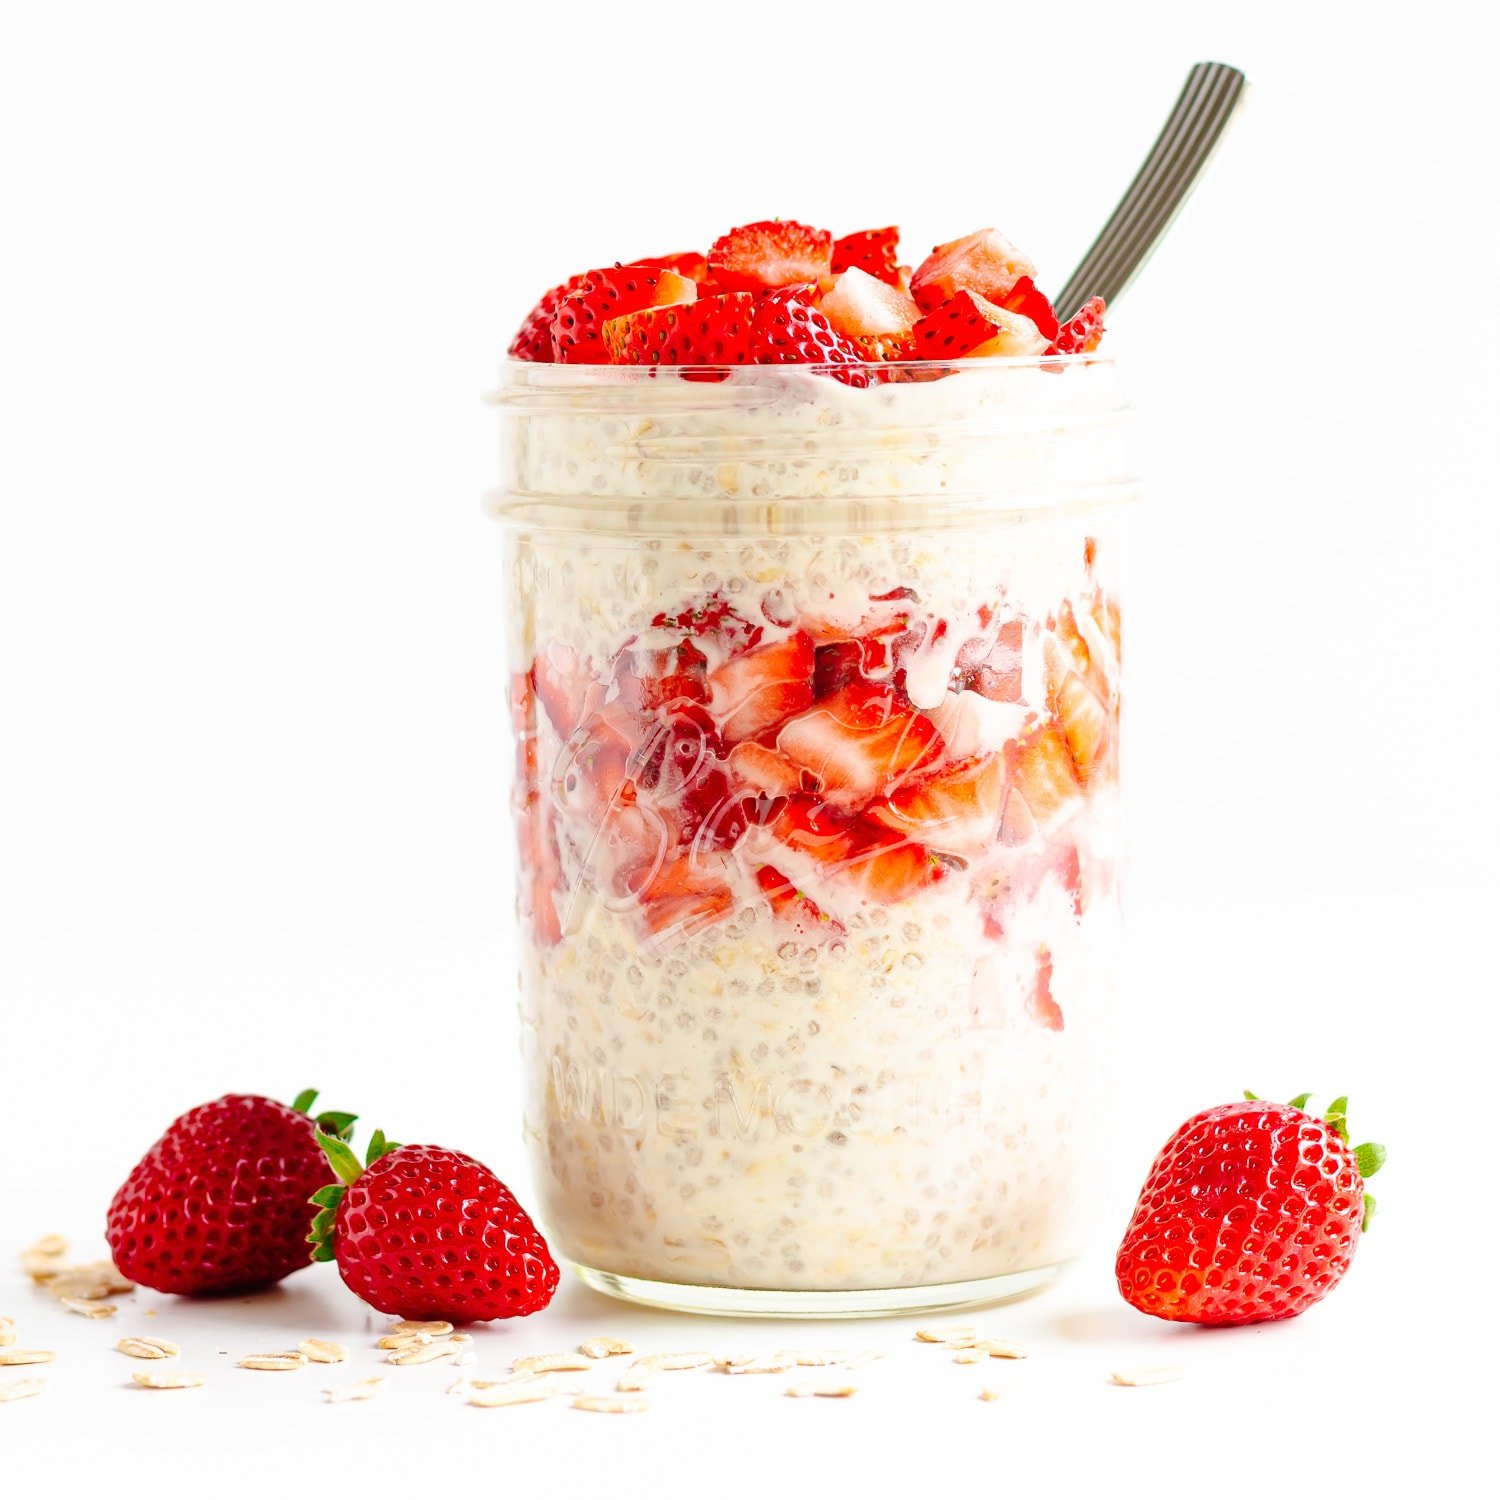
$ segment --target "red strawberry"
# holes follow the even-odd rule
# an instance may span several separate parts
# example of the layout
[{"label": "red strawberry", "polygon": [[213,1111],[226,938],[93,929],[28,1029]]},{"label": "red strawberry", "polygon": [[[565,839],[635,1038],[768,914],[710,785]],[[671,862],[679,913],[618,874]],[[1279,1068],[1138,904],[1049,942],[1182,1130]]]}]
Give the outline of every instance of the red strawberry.
[{"label": "red strawberry", "polygon": [[831,271],[832,235],[794,221],[759,221],[731,230],[714,243],[708,254],[710,276],[725,290],[761,291],[796,283],[816,282]]},{"label": "red strawberry", "polygon": [[1096,694],[1076,673],[1069,671],[1049,689],[1049,703],[1060,722],[1081,782],[1088,786],[1094,773],[1107,758],[1113,739],[1111,718],[1108,711]]},{"label": "red strawberry", "polygon": [[639,897],[647,927],[653,935],[689,936],[720,920],[733,910],[735,899],[727,878],[730,867],[724,856],[683,855],[665,863],[640,893]]},{"label": "red strawberry", "polygon": [[553,362],[552,324],[563,299],[586,285],[590,273],[580,273],[546,292],[525,319],[510,344],[508,354],[512,358],[536,362]]},{"label": "red strawberry", "polygon": [[590,272],[583,287],[562,298],[551,329],[556,362],[607,363],[610,358],[603,332],[606,322],[645,309],[693,302],[698,294],[695,282],[671,270],[637,266],[623,266]]},{"label": "red strawberry", "polygon": [[833,242],[831,268],[836,273],[851,269],[858,269],[892,286],[902,289],[900,269],[897,264],[899,228],[892,226],[887,228],[859,231]]},{"label": "red strawberry", "polygon": [[1035,324],[1043,338],[1050,342],[1056,338],[1059,330],[1058,320],[1049,299],[1036,286],[1030,274],[1019,278],[1009,292],[996,300],[999,306],[1022,315]]},{"label": "red strawberry", "polygon": [[803,286],[790,286],[777,289],[757,299],[751,333],[751,360],[763,364],[810,364],[855,367],[833,370],[835,377],[852,386],[868,385],[859,349],[835,329],[825,315],[807,301]]},{"label": "red strawberry", "polygon": [[378,1311],[413,1319],[439,1319],[460,1323],[528,1315],[546,1306],[556,1290],[560,1272],[539,1232],[504,1184],[487,1167],[463,1153],[427,1145],[394,1145],[376,1131],[363,1168],[347,1144],[324,1137],[321,1143],[340,1181],[312,1195],[321,1210],[313,1224],[314,1259],[336,1259],[341,1278],[354,1293]]},{"label": "red strawberry", "polygon": [[130,1280],[163,1292],[192,1295],[238,1292],[276,1282],[310,1262],[307,1237],[314,1218],[308,1199],[333,1178],[319,1143],[324,1131],[347,1135],[355,1117],[331,1111],[309,1118],[316,1091],[306,1091],[290,1107],[259,1095],[228,1095],[180,1115],[130,1173],[109,1207],[106,1236],[116,1267]]},{"label": "red strawberry", "polygon": [[854,825],[852,819],[812,795],[789,796],[769,825],[771,835],[792,850],[821,864],[833,867],[841,866],[853,851],[855,844]]},{"label": "red strawberry", "polygon": [[1116,1275],[1121,1294],[1137,1309],[1167,1320],[1219,1326],[1292,1318],[1323,1298],[1343,1277],[1375,1207],[1363,1184],[1385,1162],[1385,1148],[1371,1144],[1350,1149],[1345,1114],[1347,1100],[1336,1100],[1323,1119],[1306,1112],[1307,1094],[1281,1105],[1246,1095],[1246,1100],[1203,1111],[1182,1125],[1157,1155],[1117,1254]]},{"label": "red strawberry", "polygon": [[532,665],[531,674],[536,694],[557,733],[566,740],[603,695],[603,688],[588,665],[569,647],[555,645],[537,653]]},{"label": "red strawberry", "polygon": [[843,936],[845,931],[842,924],[830,918],[808,897],[800,891],[774,867],[763,866],[756,870],[756,880],[770,902],[773,914],[802,936]]},{"label": "red strawberry", "polygon": [[1035,277],[1035,267],[1017,248],[991,228],[936,247],[912,275],[910,291],[923,310],[934,310],[961,291],[968,291],[993,302],[1002,302],[1022,277]]},{"label": "red strawberry", "polygon": [[935,762],[942,752],[942,741],[932,721],[923,714],[898,708],[893,694],[864,690],[851,683],[811,710],[785,723],[777,737],[777,749],[813,778],[827,802],[846,810],[861,806],[880,793],[888,794],[921,764]]},{"label": "red strawberry", "polygon": [[1063,1013],[1051,993],[1051,984],[1053,965],[1050,949],[1045,945],[1039,945],[1037,952],[1037,972],[1034,987],[1027,997],[1027,1009],[1031,1016],[1047,1029],[1059,1031],[1064,1029]]},{"label": "red strawberry", "polygon": [[887,284],[857,268],[850,268],[839,275],[819,303],[820,310],[837,331],[852,339],[891,340],[898,343],[907,339],[920,315],[920,309],[908,293]]},{"label": "red strawberry", "polygon": [[1105,331],[1103,320],[1106,304],[1101,297],[1091,297],[1074,317],[1060,327],[1046,353],[1051,354],[1070,354],[1093,351],[1098,345]]},{"label": "red strawberry", "polygon": [[706,657],[690,640],[684,639],[674,645],[645,647],[632,645],[623,649],[615,660],[614,679],[620,700],[638,713],[690,702],[707,702]]},{"label": "red strawberry", "polygon": [[1031,319],[1005,309],[970,291],[961,290],[952,298],[925,314],[910,330],[918,359],[943,360],[962,357],[1031,356],[1042,353],[1048,345]]},{"label": "red strawberry", "polygon": [[1022,656],[1024,625],[1018,617],[1002,622],[992,641],[984,638],[966,644],[959,653],[951,685],[957,691],[970,690],[994,702],[1020,702],[1022,697]]},{"label": "red strawberry", "polygon": [[853,640],[841,640],[816,647],[815,657],[816,663],[813,686],[815,700],[820,701],[832,695],[849,684],[861,679],[866,655],[865,648],[860,642]]},{"label": "red strawberry", "polygon": [[[1070,749],[1061,727],[1055,720],[1031,729],[1013,746],[1012,788],[1025,803],[1025,810],[1043,831],[1063,822],[1081,805],[1082,791]],[[1012,809],[1007,802],[1006,821],[1012,821]],[[1021,842],[1025,840],[1007,838],[1006,842]]]},{"label": "red strawberry", "polygon": [[726,742],[732,743],[757,737],[811,704],[815,661],[812,641],[800,630],[780,640],[729,660],[710,674],[711,707]]},{"label": "red strawberry", "polygon": [[871,824],[861,824],[857,828],[854,847],[839,874],[867,899],[887,904],[905,901],[943,878],[948,869],[926,849],[895,833]]},{"label": "red strawberry", "polygon": [[708,270],[706,257],[696,252],[683,252],[665,256],[641,258],[628,263],[635,266],[654,267],[671,270],[698,283],[704,282],[707,278]]},{"label": "red strawberry", "polygon": [[603,336],[611,361],[622,364],[743,364],[750,360],[750,331],[756,300],[746,292],[702,297],[690,304],[652,309],[614,318],[604,325]]},{"label": "red strawberry", "polygon": [[788,759],[775,751],[750,740],[734,746],[726,760],[730,774],[744,785],[765,796],[782,797],[794,794],[801,789],[800,772]]},{"label": "red strawberry", "polygon": [[1007,791],[1005,757],[993,754],[977,755],[902,784],[883,805],[874,806],[867,815],[879,823],[936,850],[959,855],[977,854],[996,842]]}]

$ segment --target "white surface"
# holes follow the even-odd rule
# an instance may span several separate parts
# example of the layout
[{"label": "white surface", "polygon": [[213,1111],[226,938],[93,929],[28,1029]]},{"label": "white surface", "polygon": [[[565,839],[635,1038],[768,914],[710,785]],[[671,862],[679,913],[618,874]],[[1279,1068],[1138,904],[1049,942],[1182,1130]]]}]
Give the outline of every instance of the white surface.
[{"label": "white surface", "polygon": [[[969,1371],[905,1343],[902,1325],[752,1331],[756,1342],[891,1348],[850,1403],[783,1401],[777,1385],[670,1376],[648,1417],[447,1408],[436,1371],[397,1371],[388,1405],[324,1410],[319,1378],[224,1371],[230,1357],[301,1332],[356,1332],[358,1308],[322,1269],[247,1307],[158,1305],[212,1384],[201,1393],[134,1393],[111,1334],[0,1280],[0,1309],[61,1355],[42,1399],[0,1409],[0,1473],[160,1491],[168,1467],[225,1496],[302,1483],[316,1465],[377,1492],[418,1467],[446,1485],[735,1493],[965,1481],[1029,1495],[1244,1493],[1270,1483],[1402,1495],[1476,1455],[1469,1350],[1491,1348],[1488,1187],[1468,1164],[1494,1046],[1494,427],[1492,117],[1493,22],[1439,5],[1389,27],[1302,5],[1214,8],[1164,3],[1019,12],[970,45],[952,19],[846,4],[822,27],[795,5],[666,12],[624,6],[39,4],[0,14],[0,177],[7,209],[0,300],[0,1258],[51,1228],[86,1239],[123,1173],[175,1112],[233,1087],[292,1093],[306,1082],[399,1135],[469,1148],[519,1184],[497,537],[477,512],[495,470],[492,427],[478,402],[514,324],[540,289],[586,263],[683,247],[768,212],[855,226],[899,219],[915,247],[996,221],[1060,283],[1130,176],[1191,60],[1218,55],[1247,67],[1257,95],[1205,186],[1111,326],[1133,376],[1152,502],[1140,517],[1129,626],[1135,1031],[1107,1218],[1122,1224],[1152,1152],[1184,1115],[1238,1091],[1350,1090],[1356,1130],[1391,1145],[1379,1221],[1345,1288],[1293,1325],[1212,1336],[1154,1327],[1114,1300],[1107,1244],[1059,1291],[984,1319],[1034,1345],[1025,1367]],[[628,1314],[571,1287],[547,1315],[480,1338],[484,1360],[635,1326],[658,1347],[721,1346],[739,1330]],[[1189,1372],[1181,1386],[1122,1391],[1100,1384],[1114,1366],[1166,1347]],[[987,1379],[1008,1389],[992,1408],[967,1393]]]}]

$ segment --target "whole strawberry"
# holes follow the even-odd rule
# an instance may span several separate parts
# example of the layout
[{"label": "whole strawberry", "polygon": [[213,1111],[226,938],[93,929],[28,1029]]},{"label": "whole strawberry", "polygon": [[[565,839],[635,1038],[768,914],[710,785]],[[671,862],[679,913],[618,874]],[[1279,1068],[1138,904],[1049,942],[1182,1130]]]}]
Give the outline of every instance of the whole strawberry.
[{"label": "whole strawberry", "polygon": [[363,1171],[348,1145],[325,1137],[321,1145],[342,1182],[317,1191],[313,1199],[322,1209],[313,1224],[314,1259],[336,1259],[342,1279],[354,1293],[379,1311],[414,1319],[441,1319],[456,1323],[527,1315],[546,1306],[556,1290],[560,1274],[543,1238],[504,1184],[485,1166],[465,1154],[433,1146],[393,1144],[377,1131],[371,1142]]},{"label": "whole strawberry", "polygon": [[116,1266],[128,1279],[160,1291],[186,1295],[224,1294],[273,1283],[311,1262],[306,1239],[313,1216],[308,1199],[333,1176],[318,1142],[325,1132],[348,1134],[355,1116],[332,1112],[309,1118],[316,1091],[307,1091],[290,1106],[256,1095],[228,1095],[180,1115],[131,1172],[110,1203],[106,1235]]},{"label": "whole strawberry", "polygon": [[1116,1273],[1121,1294],[1136,1308],[1163,1319],[1209,1325],[1232,1325],[1294,1317],[1321,1299],[1342,1279],[1375,1206],[1363,1183],[1385,1160],[1385,1148],[1372,1144],[1350,1149],[1345,1118],[1347,1099],[1336,1100],[1322,1119],[1305,1111],[1308,1094],[1278,1105],[1247,1094],[1245,1100],[1202,1112],[1185,1123],[1160,1150],[1117,1254]]}]

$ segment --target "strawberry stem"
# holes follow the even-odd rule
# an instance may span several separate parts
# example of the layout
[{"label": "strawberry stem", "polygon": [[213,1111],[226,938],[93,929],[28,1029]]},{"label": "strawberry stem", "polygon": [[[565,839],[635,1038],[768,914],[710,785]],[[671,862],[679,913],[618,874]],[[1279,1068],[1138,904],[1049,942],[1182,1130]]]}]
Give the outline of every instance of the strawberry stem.
[{"label": "strawberry stem", "polygon": [[339,1180],[318,1189],[309,1201],[320,1209],[313,1221],[307,1239],[312,1246],[311,1259],[316,1262],[333,1260],[335,1256],[335,1225],[338,1211],[349,1185],[358,1180],[364,1169],[399,1147],[398,1143],[388,1140],[382,1130],[375,1129],[369,1143],[363,1168],[354,1151],[342,1136],[319,1133],[318,1142]]}]

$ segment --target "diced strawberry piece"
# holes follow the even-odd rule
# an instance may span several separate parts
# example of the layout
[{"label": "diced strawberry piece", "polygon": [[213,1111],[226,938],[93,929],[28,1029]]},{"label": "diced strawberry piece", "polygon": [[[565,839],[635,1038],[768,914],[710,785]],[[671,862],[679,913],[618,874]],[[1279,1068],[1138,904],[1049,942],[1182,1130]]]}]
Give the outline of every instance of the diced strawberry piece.
[{"label": "diced strawberry piece", "polygon": [[709,273],[716,282],[727,290],[761,291],[796,283],[815,282],[831,271],[832,235],[791,220],[758,221],[732,230],[715,242],[708,253]]},{"label": "diced strawberry piece", "polygon": [[[890,363],[917,359],[915,341],[909,334],[874,336],[850,336],[850,341],[864,360],[871,363]],[[872,378],[895,378],[895,372],[869,372]]]},{"label": "diced strawberry piece", "polygon": [[1070,354],[1091,352],[1096,349],[1105,331],[1103,320],[1106,306],[1103,299],[1097,296],[1089,299],[1074,317],[1060,327],[1046,353],[1051,354]]},{"label": "diced strawberry piece", "polygon": [[694,855],[668,860],[641,891],[639,897],[643,917],[650,932],[658,936],[669,933],[685,936],[701,930],[728,915],[734,907],[734,896],[726,877],[729,866],[722,857],[706,857]]},{"label": "diced strawberry piece", "polygon": [[641,751],[651,730],[616,702],[594,713],[570,736],[568,744],[553,773],[554,796],[565,809],[592,821],[600,818],[618,802],[634,800]]},{"label": "diced strawberry piece", "polygon": [[812,795],[796,795],[788,798],[767,826],[772,836],[795,852],[832,868],[841,867],[855,848],[854,824],[851,819]]},{"label": "diced strawberry piece", "polygon": [[900,269],[897,264],[899,228],[892,226],[886,228],[860,231],[836,240],[832,247],[832,270],[836,273],[851,269],[858,269],[894,287],[901,288]]},{"label": "diced strawberry piece", "polygon": [[1035,278],[1036,268],[1017,248],[992,229],[985,229],[935,248],[912,275],[911,293],[924,310],[932,311],[962,291],[968,291],[993,302],[1002,302],[1022,276]]},{"label": "diced strawberry piece", "polygon": [[1024,624],[1018,617],[1002,622],[992,642],[984,639],[969,643],[959,652],[953,680],[956,689],[973,691],[993,702],[1020,702],[1022,697],[1022,655]]},{"label": "diced strawberry piece", "polygon": [[1049,702],[1062,726],[1080,780],[1086,787],[1108,753],[1112,739],[1110,714],[1092,688],[1075,672],[1069,671],[1049,690]]},{"label": "diced strawberry piece", "polygon": [[651,308],[689,303],[697,298],[696,282],[673,271],[641,266],[623,266],[590,272],[584,286],[561,300],[553,324],[554,359],[559,362],[606,363],[610,357],[603,333],[604,325],[610,320]]},{"label": "diced strawberry piece", "polygon": [[726,741],[732,743],[757,737],[812,704],[815,660],[811,638],[799,631],[775,642],[729,660],[709,675],[711,706]]},{"label": "diced strawberry piece", "polygon": [[1004,309],[1021,314],[1035,324],[1042,337],[1050,342],[1056,338],[1059,330],[1058,320],[1049,299],[1036,286],[1030,275],[1024,275],[1018,279],[1010,291],[1001,298],[993,299]]},{"label": "diced strawberry piece", "polygon": [[727,760],[729,773],[741,784],[772,798],[793,795],[801,789],[801,776],[797,768],[777,751],[751,741],[746,741],[732,747]]},{"label": "diced strawberry piece", "polygon": [[1027,1009],[1032,1018],[1048,1029],[1060,1032],[1064,1026],[1064,1018],[1061,1009],[1051,995],[1051,984],[1053,964],[1049,948],[1042,944],[1037,951],[1037,972],[1034,986],[1027,998]]},{"label": "diced strawberry piece", "polygon": [[840,871],[840,876],[868,899],[887,904],[905,901],[943,878],[948,870],[930,851],[892,831],[869,824],[860,824],[856,833],[854,849]]},{"label": "diced strawberry piece", "polygon": [[591,669],[571,648],[555,645],[538,652],[533,662],[531,674],[536,693],[551,723],[561,737],[567,739],[602,697],[604,690]]},{"label": "diced strawberry piece", "polygon": [[658,646],[629,646],[621,651],[615,662],[614,679],[620,699],[637,712],[647,712],[681,703],[707,701],[706,657],[690,640],[683,640],[674,645]]},{"label": "diced strawberry piece", "polygon": [[689,304],[649,309],[608,320],[601,332],[610,359],[618,364],[730,365],[747,363],[751,357],[751,330],[756,300],[748,293],[738,292],[701,297]]},{"label": "diced strawberry piece", "polygon": [[616,899],[635,898],[649,886],[667,858],[673,843],[672,829],[655,805],[645,798],[614,803],[600,819],[594,831],[590,859],[601,872],[607,887]]},{"label": "diced strawberry piece", "polygon": [[563,299],[581,289],[587,283],[590,273],[585,272],[574,276],[547,291],[529,313],[514,337],[508,349],[511,358],[535,362],[553,362],[552,325]]},{"label": "diced strawberry piece", "polygon": [[856,268],[850,268],[839,275],[819,304],[820,310],[838,332],[855,339],[889,338],[899,340],[908,336],[921,314],[917,305],[910,295]]},{"label": "diced strawberry piece", "polygon": [[1102,664],[1095,661],[1088,641],[1080,627],[1071,602],[1065,600],[1059,609],[1055,622],[1050,622],[1057,643],[1066,655],[1065,665],[1075,671],[1103,696],[1108,696],[1109,686]]},{"label": "diced strawberry piece", "polygon": [[925,315],[913,326],[912,335],[918,359],[941,360],[965,357],[1021,357],[1041,354],[1048,343],[1029,319],[1000,307],[977,294],[964,290]]},{"label": "diced strawberry piece", "polygon": [[1101,589],[1096,591],[1090,606],[1090,615],[1108,648],[1111,659],[1108,664],[1106,676],[1117,682],[1121,660],[1121,626],[1119,605],[1105,595]]},{"label": "diced strawberry piece", "polygon": [[788,924],[800,935],[824,937],[841,936],[845,930],[841,924],[825,915],[817,905],[774,867],[762,866],[756,870],[756,881],[769,900],[773,914],[779,920]]},{"label": "diced strawberry piece", "polygon": [[1012,776],[1014,790],[1019,793],[1036,824],[1044,831],[1063,822],[1081,805],[1083,794],[1069,746],[1061,726],[1053,719],[1027,732],[1014,746]]},{"label": "diced strawberry piece", "polygon": [[934,725],[924,714],[896,709],[892,695],[864,690],[851,682],[810,711],[784,724],[777,737],[777,747],[795,764],[814,778],[824,798],[837,807],[853,810],[877,795],[889,792],[920,765],[936,761],[942,751],[942,741]]},{"label": "diced strawberry piece", "polygon": [[866,816],[933,849],[962,856],[980,852],[996,843],[1007,790],[1005,759],[998,753],[979,755],[903,783],[884,804],[872,807]]},{"label": "diced strawberry piece", "polygon": [[753,362],[763,364],[811,364],[836,367],[830,372],[850,386],[866,386],[869,380],[861,367],[861,353],[845,336],[839,333],[822,313],[808,301],[802,286],[787,286],[758,297],[751,332],[750,356]]},{"label": "diced strawberry piece", "polygon": [[635,266],[653,267],[671,270],[700,284],[707,280],[708,270],[706,257],[696,252],[684,252],[671,255],[656,257],[645,257],[628,263]]},{"label": "diced strawberry piece", "polygon": [[865,658],[865,649],[858,641],[843,640],[816,647],[816,663],[813,688],[815,701],[823,700],[861,677]]}]

